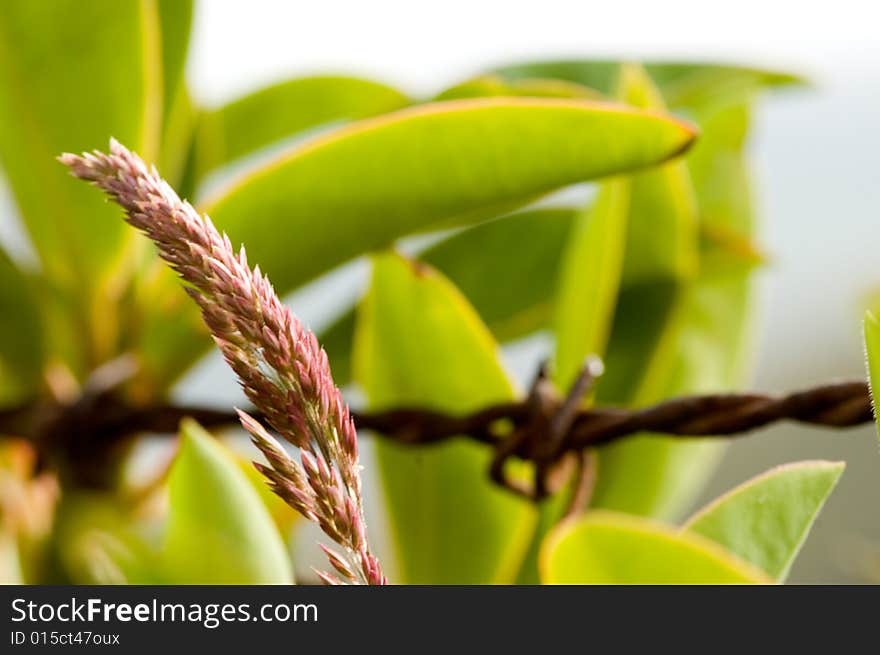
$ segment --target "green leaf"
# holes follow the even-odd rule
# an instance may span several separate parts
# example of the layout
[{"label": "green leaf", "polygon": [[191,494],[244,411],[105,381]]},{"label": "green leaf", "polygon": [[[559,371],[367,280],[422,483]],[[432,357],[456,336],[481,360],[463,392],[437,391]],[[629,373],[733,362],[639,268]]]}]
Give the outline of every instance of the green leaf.
[{"label": "green leaf", "polygon": [[[559,260],[577,210],[572,208],[542,208],[519,212],[462,230],[422,251],[417,258],[443,273],[471,303],[494,336],[501,341],[508,341],[531,333],[545,327],[552,312]],[[354,309],[343,314],[319,335],[319,340],[329,356],[335,380],[342,385],[349,379],[352,336],[354,327]],[[504,284],[487,284],[486,280],[500,280]]]},{"label": "green leaf", "polygon": [[[880,323],[872,312],[866,311],[863,323],[864,341],[865,345],[868,380],[870,388],[872,400],[872,407],[874,408],[875,422],[877,419],[876,409],[877,405],[876,394],[880,380]],[[878,422],[878,434],[880,434],[880,422]]]},{"label": "green leaf", "polygon": [[[268,273],[279,292],[285,293],[356,255],[385,247],[399,238],[415,232],[494,217],[543,194],[575,182],[657,163],[677,154],[689,145],[694,135],[688,126],[656,114],[586,102],[538,99],[484,99],[432,104],[370,119],[319,137],[251,174],[206,208],[218,226],[227,231],[234,243],[247,243],[248,255]],[[169,323],[180,320],[179,313],[159,315],[144,332],[145,367],[158,379],[160,389],[183,371],[204,351],[198,345],[208,343],[202,330],[188,330],[177,324],[172,338],[152,336],[149,330],[167,331]],[[179,293],[153,306],[172,306],[185,298]],[[279,238],[279,224],[290,238]]]},{"label": "green leaf", "polygon": [[683,529],[709,538],[740,558],[762,570],[779,582],[784,581],[821,508],[834,488],[845,467],[843,462],[808,461],[780,466],[750,480],[720,497],[698,512],[686,523]]},{"label": "green leaf", "polygon": [[263,148],[320,126],[365,118],[396,110],[411,104],[411,100],[399,91],[383,84],[359,78],[335,76],[322,76],[289,80],[257,91],[216,109],[205,111],[200,117],[195,150],[197,179],[207,172],[235,160],[254,153]]},{"label": "green leaf", "polygon": [[[71,293],[78,289],[92,292],[112,263],[122,262],[131,231],[119,217],[119,211],[81,184],[77,184],[54,159],[62,152],[92,149],[106,143],[112,135],[152,160],[157,153],[161,113],[161,68],[158,41],[158,18],[154,3],[145,0],[135,2],[56,0],[51,3],[11,0],[0,4],[0,142],[0,160],[23,219],[47,276]],[[106,306],[100,319],[107,323]]]},{"label": "green leaf", "polygon": [[[750,272],[754,260],[750,243],[753,222],[750,196],[743,184],[745,166],[742,151],[747,127],[741,111],[727,108],[742,107],[743,100],[723,98],[701,109],[701,115],[711,119],[701,125],[709,145],[687,161],[693,173],[703,239],[699,277],[689,282],[650,281],[625,287],[620,297],[603,379],[596,394],[601,402],[647,405],[673,395],[730,390],[737,385],[745,369],[750,320]],[[601,470],[593,502],[611,509],[675,519],[708,477],[723,448],[721,442],[677,440],[653,435],[629,439],[601,449]],[[735,169],[744,174],[731,175]]]},{"label": "green leaf", "polygon": [[164,116],[168,116],[175,101],[175,97],[185,86],[185,68],[188,51],[193,14],[193,0],[157,0],[160,25],[161,40]]},{"label": "green leaf", "polygon": [[556,346],[554,374],[559,388],[568,389],[580,371],[585,358],[590,354],[603,355],[612,324],[621,278],[625,247],[630,195],[630,183],[623,178],[603,183],[593,207],[583,212],[577,217],[562,261],[554,324]]},{"label": "green leaf", "polygon": [[[597,402],[643,406],[677,395],[714,392],[732,389],[744,371],[750,303],[750,285],[747,273],[701,278],[683,288],[669,284],[652,284],[626,289],[621,295],[606,361],[606,374],[597,390]],[[632,437],[601,448],[599,458],[600,472],[593,498],[593,505],[625,512],[668,519],[676,518],[709,476],[724,444],[716,439],[696,440],[646,435]]]},{"label": "green leaf", "polygon": [[[282,293],[360,253],[383,248],[402,236],[455,221],[465,223],[487,218],[569,184],[659,163],[684,151],[695,137],[689,126],[653,113],[569,100],[523,98],[468,100],[422,106],[360,122],[311,141],[242,179],[204,208],[234,241],[247,243],[250,256],[261,264]],[[278,238],[279,224],[293,239]]]},{"label": "green leaf", "polygon": [[[355,344],[354,371],[373,408],[417,404],[447,411],[466,412],[487,404],[514,399],[514,392],[498,358],[497,347],[488,330],[458,291],[446,280],[425,265],[406,260],[392,253],[375,256],[372,285],[359,310]],[[487,448],[462,440],[414,450],[382,439],[376,443],[378,463],[387,506],[390,531],[397,549],[399,582],[404,583],[461,583],[472,584],[512,582],[522,558],[536,517],[531,505],[490,483],[486,474],[490,456]]]},{"label": "green leaf", "polygon": [[695,115],[701,127],[701,137],[698,144],[689,154],[687,161],[698,197],[702,222],[709,232],[727,231],[747,240],[754,230],[753,201],[745,150],[751,115],[750,98],[734,100],[719,99],[716,103],[702,107]]},{"label": "green leaf", "polygon": [[592,99],[597,100],[603,97],[599,92],[579,84],[560,80],[532,78],[526,78],[508,81],[496,75],[484,75],[463,82],[443,91],[436,96],[433,101],[443,101],[470,98],[499,97],[539,97]]},{"label": "green leaf", "polygon": [[283,541],[264,504],[230,454],[220,444],[193,421],[187,420],[181,424],[182,438],[181,449],[171,469],[169,481],[169,510],[162,559],[167,578],[179,584],[286,584],[292,581],[291,564]]},{"label": "green leaf", "polygon": [[163,93],[162,139],[159,164],[165,178],[174,184],[179,183],[190,147],[196,112],[188,93],[185,72],[193,14],[193,0],[157,0],[161,39]]},{"label": "green leaf", "polygon": [[0,321],[0,403],[10,402],[35,389],[41,377],[44,354],[42,321],[35,299],[34,291],[28,279],[7,256],[5,252],[0,250]]},{"label": "green leaf", "polygon": [[75,492],[64,496],[56,515],[58,519],[53,536],[57,558],[65,575],[73,584],[161,584],[163,580],[160,573],[156,556],[144,537],[145,529],[137,524],[131,510],[105,494],[90,492]]},{"label": "green leaf", "polygon": [[[787,73],[769,71],[746,67],[706,63],[648,62],[643,65],[650,76],[657,81],[667,102],[673,107],[694,107],[719,95],[746,94],[765,88],[783,87],[806,84],[803,79]],[[498,69],[494,72],[504,79],[511,80],[525,79],[537,77],[564,80],[595,89],[608,95],[614,92],[619,62],[610,60],[558,60],[515,64]]]},{"label": "green leaf", "polygon": [[496,337],[506,342],[545,327],[552,310],[560,257],[579,209],[570,208],[541,208],[518,212],[462,231],[433,245],[418,255],[419,259],[439,270],[464,294]]},{"label": "green leaf", "polygon": [[549,584],[750,584],[771,582],[760,571],[740,561],[716,544],[698,535],[683,533],[661,524],[622,514],[596,511],[576,521],[566,522],[553,530],[544,543],[541,553],[542,580]]},{"label": "green leaf", "polygon": [[[696,273],[698,251],[696,198],[686,164],[682,161],[676,161],[632,177],[623,279],[627,284],[660,278],[687,279]],[[660,111],[667,111],[660,92],[642,67],[630,64],[621,67],[618,96],[635,107]]]},{"label": "green leaf", "polygon": [[[554,311],[560,263],[575,218],[582,210],[569,207],[524,210],[459,231],[419,253],[418,258],[441,271],[464,294],[497,339],[502,342],[514,340],[548,327]],[[344,313],[320,334],[319,340],[328,353],[335,378],[339,384],[346,384],[350,377],[350,361],[354,314],[353,309]],[[748,270],[762,260],[747,240],[717,230],[713,235],[703,235],[705,247],[717,261],[727,262],[727,269],[739,272]],[[503,280],[504,284],[486,284],[486,280]]]}]

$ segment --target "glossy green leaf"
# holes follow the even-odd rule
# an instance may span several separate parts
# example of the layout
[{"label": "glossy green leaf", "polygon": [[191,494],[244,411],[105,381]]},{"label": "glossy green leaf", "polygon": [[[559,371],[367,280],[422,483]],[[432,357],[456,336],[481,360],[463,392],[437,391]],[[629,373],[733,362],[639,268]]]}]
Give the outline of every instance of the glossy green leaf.
[{"label": "glossy green leaf", "polygon": [[200,117],[195,150],[197,177],[203,176],[206,172],[317,127],[365,118],[393,111],[411,104],[411,100],[398,90],[380,83],[359,78],[335,76],[322,76],[289,80],[257,91],[218,108],[203,112]]},{"label": "glossy green leaf", "polygon": [[[866,311],[863,326],[868,380],[871,392],[872,400],[872,407],[875,408],[875,421],[877,418],[876,409],[877,405],[876,392],[880,383],[880,323],[872,312]],[[880,434],[880,422],[878,422],[878,434]]]},{"label": "glossy green leaf", "polygon": [[[803,79],[791,74],[745,67],[704,63],[648,62],[643,65],[650,76],[657,81],[668,103],[673,107],[694,107],[718,95],[747,94],[761,88],[781,87],[804,84]],[[537,77],[563,80],[593,88],[603,93],[610,94],[614,91],[619,63],[611,60],[560,60],[515,64],[497,69],[495,73],[505,79],[511,80],[526,79]]]},{"label": "glossy green leaf", "polygon": [[7,256],[5,252],[0,250],[0,381],[0,403],[10,402],[25,392],[33,392],[40,379],[44,354],[42,320],[36,303],[34,291],[28,279]]},{"label": "glossy green leaf", "polygon": [[[697,210],[695,194],[686,165],[683,161],[676,161],[632,177],[631,184],[625,260],[623,270],[623,278],[626,284],[661,278],[686,279],[693,276],[696,271],[698,253]],[[621,67],[618,95],[621,99],[638,108],[665,111],[666,106],[660,92],[642,67],[630,64]]]},{"label": "glossy green leaf", "polygon": [[485,75],[468,80],[443,91],[435,97],[433,101],[441,101],[471,98],[498,97],[537,97],[591,99],[597,100],[603,97],[599,92],[579,84],[560,80],[532,78],[526,78],[507,81],[497,75]]},{"label": "glossy green leaf", "polygon": [[[372,284],[360,308],[355,340],[354,371],[373,408],[417,404],[447,411],[466,412],[490,403],[511,400],[515,394],[499,360],[496,343],[473,309],[449,282],[425,265],[403,259],[394,253],[375,256]],[[469,442],[457,441],[415,450],[382,439],[376,442],[378,464],[387,506],[389,529],[397,550],[399,583],[481,583],[512,582],[526,548],[535,518],[533,507],[490,483],[486,474],[490,453],[483,447]]]},{"label": "glossy green leaf", "polygon": [[720,497],[691,517],[683,529],[709,538],[740,558],[760,569],[779,582],[784,581],[794,560],[827,498],[833,490],[845,467],[843,462],[808,461],[780,466],[750,480]]},{"label": "glossy green leaf", "polygon": [[[282,294],[358,254],[385,247],[399,238],[418,231],[491,218],[564,185],[662,161],[687,148],[694,136],[689,126],[656,114],[589,102],[524,98],[456,101],[423,106],[360,122],[317,138],[244,178],[204,209],[235,243],[246,243],[251,260],[259,262]],[[145,369],[163,385],[186,369],[202,351],[198,344],[207,344],[203,330],[190,331],[177,326],[170,340],[145,333],[144,339],[154,345],[143,348]],[[172,317],[161,314],[154,323],[154,329],[164,332]],[[279,226],[283,224],[283,232],[296,238],[279,238]],[[174,293],[176,303],[184,294]]]},{"label": "glossy green leaf", "polygon": [[581,369],[587,355],[603,355],[612,324],[622,274],[630,198],[630,182],[625,179],[616,179],[602,184],[594,206],[577,216],[561,265],[554,323],[556,343],[554,378],[561,389],[568,389]]},{"label": "glossy green leaf", "polygon": [[119,209],[106,203],[97,193],[72,179],[54,158],[62,152],[92,149],[107,143],[109,136],[114,136],[151,159],[157,154],[161,111],[161,71],[156,4],[145,0],[138,2],[59,0],[48,2],[10,0],[0,4],[0,124],[0,161],[45,273],[69,291],[94,288],[111,263],[120,261],[132,232],[119,218]]},{"label": "glossy green leaf", "polygon": [[545,541],[541,554],[541,578],[547,584],[745,584],[766,583],[770,581],[761,572],[736,558],[713,542],[698,535],[680,532],[668,526],[622,514],[597,511],[577,520],[567,522],[554,529]]},{"label": "glossy green leaf", "polygon": [[195,423],[189,420],[183,422],[181,448],[171,470],[169,480],[169,509],[162,556],[163,568],[170,581],[187,584],[284,584],[292,581],[291,564],[283,541],[268,511],[259,496],[232,457],[218,442]]},{"label": "glossy green leaf", "polygon": [[[259,261],[282,292],[362,252],[383,248],[401,236],[454,221],[462,223],[490,217],[568,184],[655,164],[682,152],[695,137],[688,125],[651,113],[579,101],[523,98],[453,101],[405,110],[355,124],[309,142],[241,180],[204,208],[235,242],[245,242],[254,261]],[[278,239],[279,221],[294,239]]]}]

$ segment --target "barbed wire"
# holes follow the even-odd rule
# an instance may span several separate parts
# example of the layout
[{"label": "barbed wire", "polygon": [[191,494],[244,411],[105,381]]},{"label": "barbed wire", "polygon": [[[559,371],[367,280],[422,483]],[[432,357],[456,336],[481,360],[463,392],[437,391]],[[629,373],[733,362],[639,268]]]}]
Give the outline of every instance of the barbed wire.
[{"label": "barbed wire", "polygon": [[[833,382],[779,396],[755,392],[696,395],[673,398],[640,409],[602,406],[583,407],[581,401],[601,371],[596,360],[590,360],[566,397],[559,397],[542,366],[526,399],[491,405],[469,413],[457,414],[421,407],[399,407],[376,411],[353,411],[353,418],[360,433],[373,433],[407,446],[426,446],[454,439],[469,439],[495,449],[489,475],[498,483],[531,499],[546,496],[553,467],[569,453],[577,453],[635,435],[680,438],[739,437],[776,422],[788,420],[810,425],[840,428],[862,425],[874,419],[869,390],[864,380]],[[69,405],[41,401],[0,410],[0,434],[28,439],[49,456],[57,451],[76,461],[93,459],[133,434],[174,434],[184,417],[191,417],[209,429],[238,424],[236,412],[195,405],[161,403],[138,407],[122,402],[111,390],[99,387]],[[505,476],[504,468],[510,457],[535,463],[535,478],[531,486]]]}]

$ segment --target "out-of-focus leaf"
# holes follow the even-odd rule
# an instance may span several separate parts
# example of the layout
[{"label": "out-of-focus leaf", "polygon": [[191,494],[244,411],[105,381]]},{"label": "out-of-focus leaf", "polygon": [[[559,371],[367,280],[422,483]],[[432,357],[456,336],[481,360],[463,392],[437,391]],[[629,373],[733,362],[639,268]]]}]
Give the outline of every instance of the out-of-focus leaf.
[{"label": "out-of-focus leaf", "polygon": [[[698,251],[696,198],[686,164],[682,161],[676,161],[632,177],[623,278],[626,284],[661,278],[684,279],[692,277],[696,271]],[[621,99],[638,108],[665,111],[666,107],[659,91],[642,67],[631,63],[621,67],[618,95]]]},{"label": "out-of-focus leaf", "polygon": [[[89,150],[103,145],[112,134],[152,160],[157,153],[161,115],[161,69],[157,14],[154,2],[133,2],[58,0],[51,2],[12,0],[0,4],[0,134],[0,161],[46,275],[69,292],[92,293],[111,264],[122,261],[131,232],[119,218],[119,211],[73,179],[53,160],[60,152]],[[111,322],[104,306],[100,318],[90,315],[97,333]],[[83,304],[84,311],[98,311],[89,303]]]},{"label": "out-of-focus leaf", "polygon": [[779,582],[784,581],[794,560],[827,498],[833,490],[845,467],[843,462],[807,461],[778,467],[748,481],[720,497],[695,514],[684,526],[685,530],[705,536],[745,561],[757,567]]},{"label": "out-of-focus leaf", "polygon": [[760,571],[741,561],[710,540],[650,521],[612,512],[591,512],[588,516],[562,524],[552,531],[543,545],[540,559],[542,580],[550,584],[750,584],[771,582]]},{"label": "out-of-focus leaf", "polygon": [[[245,177],[204,208],[218,225],[229,232],[233,240],[245,242],[254,261],[259,261],[282,293],[362,252],[383,248],[401,236],[457,220],[461,224],[487,218],[568,184],[660,163],[686,149],[695,135],[689,126],[653,113],[572,100],[522,98],[469,100],[427,105],[363,121],[314,140]],[[277,238],[279,229],[296,236],[293,240]]]},{"label": "out-of-focus leaf", "polygon": [[159,164],[164,176],[175,184],[179,183],[190,147],[196,112],[187,90],[185,71],[193,13],[193,0],[158,0],[159,27],[161,36],[163,94],[162,140]]},{"label": "out-of-focus leaf", "polygon": [[197,177],[201,177],[207,172],[273,144],[319,126],[365,118],[393,111],[411,104],[411,100],[398,90],[380,83],[359,78],[335,76],[321,76],[290,80],[257,91],[216,109],[204,111],[200,117],[195,150]]},{"label": "out-of-focus leaf", "polygon": [[[699,278],[686,284],[658,281],[626,287],[620,299],[604,375],[597,394],[601,402],[641,405],[653,403],[671,395],[729,390],[738,383],[747,363],[745,353],[749,335],[750,265],[741,265],[749,256],[753,221],[750,197],[740,175],[727,175],[732,167],[744,172],[742,148],[747,124],[741,111],[742,98],[719,97],[699,111],[710,120],[701,123],[706,144],[696,158],[687,158],[696,189],[703,239]],[[593,500],[599,505],[634,513],[675,518],[709,475],[722,447],[720,443],[694,441],[686,443],[654,435],[629,439],[601,449],[601,472]]]},{"label": "out-of-focus leaf", "polygon": [[[460,231],[422,251],[417,257],[439,270],[454,283],[473,305],[496,338],[502,342],[511,341],[548,327],[554,306],[559,264],[575,217],[581,209],[560,207],[522,211]],[[725,271],[738,272],[748,271],[763,260],[750,242],[727,232],[702,235],[701,243],[706,243],[705,252],[713,253],[713,261],[725,262]],[[350,359],[354,317],[354,309],[344,313],[320,334],[319,340],[330,358],[335,380],[342,385],[350,378]]]},{"label": "out-of-focus leaf", "polygon": [[[643,65],[650,76],[657,81],[668,104],[673,108],[697,106],[720,95],[747,94],[758,89],[799,85],[805,84],[803,79],[791,74],[730,65],[665,62],[648,62]],[[539,77],[563,80],[583,85],[607,94],[613,93],[619,62],[608,60],[561,60],[516,64],[496,69],[495,74],[508,80]]]},{"label": "out-of-focus leaf", "polygon": [[169,580],[184,584],[286,584],[292,581],[292,569],[286,549],[271,516],[255,490],[228,452],[206,432],[191,420],[182,424],[181,449],[171,469],[169,480],[169,511],[162,555],[163,570]]},{"label": "out-of-focus leaf", "polygon": [[[668,283],[628,288],[621,295],[606,361],[606,373],[597,391],[598,402],[642,406],[676,395],[713,392],[732,389],[743,372],[748,331],[750,286],[747,273],[703,277],[682,288]],[[632,437],[600,448],[600,471],[593,499],[593,505],[630,513],[675,519],[710,474],[724,444],[716,440],[682,440],[651,435]]]},{"label": "out-of-focus leaf", "polygon": [[701,222],[706,225],[709,232],[724,230],[746,241],[753,231],[753,199],[744,150],[750,123],[750,98],[727,101],[721,99],[700,109],[695,114],[701,125],[701,137],[698,144],[689,154],[687,162],[699,201]]},{"label": "out-of-focus leaf", "polygon": [[16,585],[25,584],[24,575],[22,569],[19,555],[17,542],[13,534],[3,526],[0,526],[0,584],[7,585]]},{"label": "out-of-focus leaf", "polygon": [[0,250],[0,404],[14,401],[23,394],[34,390],[40,379],[44,355],[42,322],[33,291],[27,278],[8,257],[4,251]]},{"label": "out-of-focus leaf", "polygon": [[579,84],[562,80],[531,78],[526,78],[507,81],[497,75],[485,75],[468,80],[443,91],[434,98],[435,101],[441,101],[471,98],[496,97],[541,97],[587,99],[597,100],[604,98],[599,92]]},{"label": "out-of-focus leaf", "polygon": [[[498,340],[507,341],[529,334],[546,326],[552,310],[558,263],[577,209],[571,208],[544,208],[522,211],[463,230],[421,252],[418,259],[438,269],[463,293]],[[329,356],[335,380],[342,385],[349,379],[354,310],[343,314],[320,335],[319,339]]]},{"label": "out-of-focus leaf", "polygon": [[[872,397],[872,403],[875,410],[875,419],[877,418],[876,409],[878,405],[877,400],[877,393],[880,383],[880,323],[872,312],[866,311],[863,326],[868,379]],[[878,422],[878,434],[880,434],[880,422]]]},{"label": "out-of-focus leaf", "polygon": [[419,259],[440,270],[467,298],[496,337],[504,341],[521,337],[546,326],[554,301],[553,294],[558,273],[558,263],[578,210],[573,208],[544,208],[519,212],[463,231],[430,247],[418,255]]},{"label": "out-of-focus leaf", "polygon": [[[359,311],[355,342],[354,368],[356,380],[363,386],[372,408],[416,404],[448,411],[465,412],[490,403],[511,400],[515,394],[499,361],[496,343],[473,309],[451,284],[424,264],[410,262],[392,253],[375,256],[372,285]],[[512,582],[523,556],[536,517],[532,506],[491,484],[486,475],[490,455],[484,447],[463,441],[412,449],[383,440],[376,443],[378,461],[387,504],[391,534],[397,549],[400,583],[484,583]]]},{"label": "out-of-focus leaf", "polygon": [[174,103],[176,94],[185,86],[185,67],[188,51],[193,12],[193,2],[189,0],[157,0],[161,35],[162,69],[164,114],[167,118]]},{"label": "out-of-focus leaf", "polygon": [[[282,294],[358,254],[382,248],[408,234],[450,224],[484,221],[567,184],[659,163],[685,150],[694,138],[691,128],[670,118],[623,107],[569,100],[524,98],[468,100],[432,104],[362,121],[294,148],[289,154],[245,177],[205,208],[218,226],[227,231],[234,243],[246,243],[250,258],[260,264]],[[198,344],[206,344],[203,331],[191,332],[176,324],[171,340],[144,335],[157,348],[145,350],[145,368],[170,380],[186,369],[202,351]],[[155,325],[167,325],[172,317],[157,313]],[[296,238],[279,238],[279,230]]]},{"label": "out-of-focus leaf", "polygon": [[630,181],[622,178],[603,183],[594,206],[577,216],[561,265],[554,323],[556,344],[554,376],[559,387],[566,390],[580,371],[586,356],[603,354],[612,325],[621,277],[626,242],[627,220],[630,198]]},{"label": "out-of-focus leaf", "polygon": [[107,497],[92,493],[77,493],[64,497],[58,512],[58,524],[55,529],[55,541],[58,559],[65,574],[73,584],[159,584],[163,582],[156,556],[137,529],[133,517],[127,514],[123,507]]},{"label": "out-of-focus leaf", "polygon": [[240,457],[236,457],[236,462],[256,491],[276,525],[281,536],[286,539],[295,522],[300,519],[301,515],[272,491],[267,483],[267,479],[255,468],[253,462]]}]

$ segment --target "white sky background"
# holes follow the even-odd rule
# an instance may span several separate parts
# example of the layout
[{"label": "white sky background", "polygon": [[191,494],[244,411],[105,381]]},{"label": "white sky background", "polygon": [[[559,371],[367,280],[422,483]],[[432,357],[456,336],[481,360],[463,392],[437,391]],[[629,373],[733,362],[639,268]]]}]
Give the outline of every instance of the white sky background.
[{"label": "white sky background", "polygon": [[198,9],[190,78],[199,98],[211,102],[223,101],[239,93],[292,74],[327,71],[354,72],[394,82],[416,92],[430,91],[493,63],[536,56],[603,55],[720,58],[793,69],[825,81],[862,70],[880,54],[880,3],[869,0],[840,0],[821,2],[810,0],[739,0],[734,2],[706,0],[535,0],[527,2],[508,0],[445,0],[441,2],[394,0],[317,0],[313,2],[273,0],[202,0]]},{"label": "white sky background", "polygon": [[[633,0],[588,1],[554,0],[346,1],[202,0],[197,13],[188,77],[198,99],[214,105],[283,78],[326,72],[355,73],[394,84],[411,93],[429,93],[499,63],[536,58],[601,56],[731,61],[797,72],[814,81],[814,89],[769,97],[757,111],[751,148],[762,224],[760,240],[771,261],[758,277],[758,327],[755,345],[755,389],[790,390],[837,377],[863,376],[860,324],[867,290],[880,283],[880,0],[789,1]],[[772,466],[789,461],[820,458],[847,460],[847,470],[792,572],[793,582],[880,581],[880,521],[875,510],[880,496],[880,462],[874,429],[868,426],[845,436],[786,424],[734,444],[701,502]],[[192,398],[235,403],[239,392],[217,356],[200,367],[183,388]],[[327,290],[292,299],[294,310],[312,324]],[[509,361],[523,360],[521,347],[515,354]]]}]

